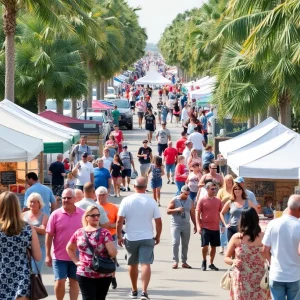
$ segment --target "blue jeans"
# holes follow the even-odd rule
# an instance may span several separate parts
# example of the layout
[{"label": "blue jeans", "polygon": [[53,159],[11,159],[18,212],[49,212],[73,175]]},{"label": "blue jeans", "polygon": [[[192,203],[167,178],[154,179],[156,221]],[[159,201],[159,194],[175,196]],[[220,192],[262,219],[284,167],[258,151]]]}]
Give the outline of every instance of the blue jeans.
[{"label": "blue jeans", "polygon": [[[221,247],[226,247],[228,242],[227,232],[227,228],[225,227],[224,233],[221,232],[221,222],[220,225],[220,235]],[[228,221],[230,217],[230,213],[228,213],[224,215],[225,222],[228,223]]]},{"label": "blue jeans", "polygon": [[166,123],[167,117],[167,115],[163,114],[162,115],[162,122]]},{"label": "blue jeans", "polygon": [[176,195],[176,196],[180,195],[181,189],[185,184],[185,182],[183,182],[175,181],[176,185],[178,189]]},{"label": "blue jeans", "polygon": [[[44,265],[46,256],[46,252],[45,247],[41,247],[41,251],[42,257],[40,261],[36,261],[36,262],[35,264],[32,257],[31,263],[33,272],[33,273],[37,274],[38,273],[37,269],[38,268],[39,272],[42,273],[42,269]],[[35,267],[37,266],[37,268]]]},{"label": "blue jeans", "polygon": [[190,192],[189,198],[194,202],[195,202],[197,194],[197,192]]},{"label": "blue jeans", "polygon": [[284,299],[291,300],[295,300],[300,299],[300,280],[293,282],[282,282],[274,281],[270,279],[270,287],[271,295],[273,300],[286,300]]}]

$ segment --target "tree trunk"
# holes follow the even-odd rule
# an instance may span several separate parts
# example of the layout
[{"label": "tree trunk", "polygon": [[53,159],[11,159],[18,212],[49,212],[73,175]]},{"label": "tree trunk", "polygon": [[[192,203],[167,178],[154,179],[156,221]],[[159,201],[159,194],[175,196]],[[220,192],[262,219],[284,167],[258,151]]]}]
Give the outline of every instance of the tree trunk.
[{"label": "tree trunk", "polygon": [[76,98],[72,98],[71,101],[71,115],[73,118],[77,118],[77,100]]},{"label": "tree trunk", "polygon": [[56,104],[57,110],[56,108],[57,113],[63,115],[63,105],[64,107],[63,103],[63,99],[56,99]]},{"label": "tree trunk", "polygon": [[88,104],[88,108],[92,108],[92,101],[93,87],[93,83],[91,79],[89,79],[88,82],[88,89],[87,98]]},{"label": "tree trunk", "polygon": [[272,117],[273,119],[278,120],[278,110],[276,106],[274,105],[270,105],[268,108],[267,115],[268,117]]},{"label": "tree trunk", "polygon": [[108,94],[107,93],[107,82],[105,79],[104,84],[104,95]]},{"label": "tree trunk", "polygon": [[247,128],[250,129],[254,127],[254,118],[252,115],[252,117],[248,119],[248,121]]},{"label": "tree trunk", "polygon": [[101,82],[98,80],[96,83],[96,94],[97,100],[103,100],[103,98],[101,98]]},{"label": "tree trunk", "polygon": [[281,123],[289,128],[291,128],[291,122],[292,124],[291,117],[291,105],[290,96],[288,92],[286,91],[279,97],[278,101],[279,109],[279,122]]},{"label": "tree trunk", "polygon": [[4,8],[4,28],[3,28],[5,35],[5,98],[13,102],[15,101],[14,94],[14,84],[15,80],[14,76],[15,72],[14,66],[15,62],[15,39],[14,41],[16,26],[17,2],[17,0],[11,0],[9,1],[5,1]]},{"label": "tree trunk", "polygon": [[40,113],[44,111],[45,111],[46,98],[46,94],[43,92],[39,92],[38,95],[37,99],[38,101],[38,113]]},{"label": "tree trunk", "polygon": [[264,121],[267,117],[267,110],[266,110],[262,111],[262,112],[258,114],[258,124]]},{"label": "tree trunk", "polygon": [[254,117],[254,125],[255,127],[258,123],[258,114],[255,114]]},{"label": "tree trunk", "polygon": [[100,99],[103,100],[104,98],[104,92],[105,88],[104,85],[104,81],[101,81],[100,84]]}]

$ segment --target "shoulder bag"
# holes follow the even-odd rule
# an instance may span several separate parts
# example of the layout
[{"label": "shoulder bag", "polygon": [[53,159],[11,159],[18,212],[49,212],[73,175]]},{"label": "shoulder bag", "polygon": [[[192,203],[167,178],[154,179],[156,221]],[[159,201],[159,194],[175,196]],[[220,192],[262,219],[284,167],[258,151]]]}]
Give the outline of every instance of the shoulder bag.
[{"label": "shoulder bag", "polygon": [[223,289],[228,290],[230,290],[232,285],[232,273],[235,266],[234,263],[226,272],[221,279],[220,283],[220,287]]},{"label": "shoulder bag", "polygon": [[265,263],[265,273],[262,279],[261,278],[260,287],[263,289],[268,290],[269,288],[269,267],[268,263]]},{"label": "shoulder bag", "polygon": [[[31,284],[30,299],[32,300],[36,300],[43,299],[49,296],[44,285],[43,284],[40,272],[37,266],[36,262],[32,257],[31,249],[29,248],[27,248],[27,255],[29,260],[30,280]],[[36,274],[33,272],[31,264],[31,261],[33,261],[35,265],[36,269],[38,273]]]},{"label": "shoulder bag", "polygon": [[[91,266],[92,270],[93,270],[98,273],[104,274],[108,274],[112,273],[116,271],[116,265],[115,263],[110,257],[108,258],[101,256],[95,253],[95,249],[94,249],[89,241],[89,240],[85,230],[84,234],[86,242],[89,248],[93,255]],[[101,228],[97,230],[97,233],[95,239],[98,240],[102,229]]]}]

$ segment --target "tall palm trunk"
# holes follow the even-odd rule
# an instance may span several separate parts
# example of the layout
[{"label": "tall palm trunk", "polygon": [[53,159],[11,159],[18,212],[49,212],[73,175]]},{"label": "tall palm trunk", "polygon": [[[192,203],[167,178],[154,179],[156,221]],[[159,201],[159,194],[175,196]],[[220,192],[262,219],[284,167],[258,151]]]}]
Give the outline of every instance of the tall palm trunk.
[{"label": "tall palm trunk", "polygon": [[101,86],[100,91],[100,97],[102,101],[104,99],[105,91],[104,81],[102,80],[100,83],[100,88]]},{"label": "tall palm trunk", "polygon": [[77,118],[77,100],[74,96],[71,100],[71,116],[75,118]]},{"label": "tall palm trunk", "polygon": [[268,108],[267,116],[270,117],[274,118],[272,119],[278,120],[278,110],[276,106],[274,105],[270,105]]},{"label": "tall palm trunk", "polygon": [[41,90],[38,94],[37,101],[38,99],[38,113],[40,113],[44,111],[45,111],[46,98],[46,94],[42,91]]},{"label": "tall palm trunk", "polygon": [[56,112],[59,114],[63,115],[63,108],[64,104],[63,101],[64,103],[63,99],[58,99],[56,100],[57,104],[56,102],[57,107]]},{"label": "tall palm trunk", "polygon": [[97,100],[103,100],[103,98],[101,98],[101,83],[98,79],[96,85],[96,92]]},{"label": "tall palm trunk", "polygon": [[247,128],[250,129],[254,127],[254,118],[252,115],[252,117],[248,119],[248,121]]},{"label": "tall palm trunk", "polygon": [[264,110],[258,114],[258,124],[264,121],[267,117],[267,110]]},{"label": "tall palm trunk", "polygon": [[17,0],[8,0],[4,2],[4,22],[5,44],[5,98],[13,102],[14,102],[14,75],[15,53],[15,40],[14,40],[16,28]]},{"label": "tall palm trunk", "polygon": [[87,96],[88,108],[92,108],[92,103],[93,87],[93,73],[92,75],[93,66],[91,62],[89,60],[87,64],[88,66],[88,87]]},{"label": "tall palm trunk", "polygon": [[279,112],[279,122],[288,127],[289,128],[291,128],[291,122],[292,124],[291,115],[291,103],[290,96],[287,90],[281,96],[280,95],[278,100]]}]

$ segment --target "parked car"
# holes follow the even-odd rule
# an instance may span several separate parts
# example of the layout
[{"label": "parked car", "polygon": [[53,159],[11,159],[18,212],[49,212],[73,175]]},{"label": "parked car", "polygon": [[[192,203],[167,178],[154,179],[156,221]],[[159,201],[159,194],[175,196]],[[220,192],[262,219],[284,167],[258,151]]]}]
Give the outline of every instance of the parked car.
[{"label": "parked car", "polygon": [[[105,138],[106,141],[109,137],[111,130],[110,120],[107,117],[104,112],[87,112],[87,120],[102,122],[103,129],[102,134]],[[82,113],[79,117],[79,119],[84,120],[85,120],[85,113]]]},{"label": "parked car", "polygon": [[112,100],[113,105],[115,105],[117,106],[120,113],[121,119],[119,122],[120,127],[121,126],[125,126],[128,129],[132,130],[133,126],[133,115],[131,110],[130,105],[127,99],[120,99],[116,100]]},{"label": "parked car", "polygon": [[116,92],[114,87],[107,87],[107,93],[108,94],[104,95],[104,99],[116,99],[117,97]]},{"label": "parked car", "polygon": [[[63,115],[67,116],[71,116],[71,110],[72,104],[71,99],[64,99],[63,102]],[[52,112],[57,112],[57,108],[56,99],[48,99],[46,100],[45,109],[47,110],[54,111]],[[82,108],[81,101],[78,100],[77,103],[77,116],[78,116],[82,113],[83,109]]]}]

